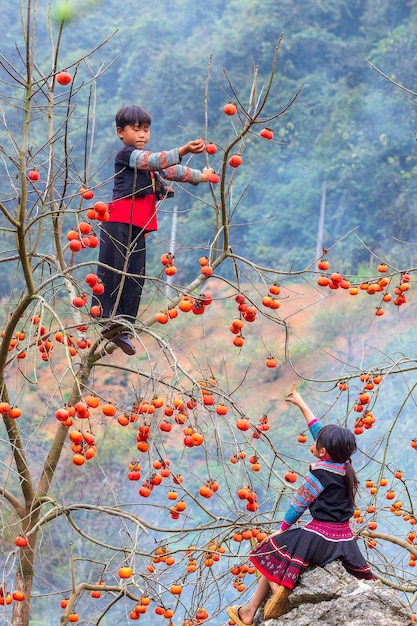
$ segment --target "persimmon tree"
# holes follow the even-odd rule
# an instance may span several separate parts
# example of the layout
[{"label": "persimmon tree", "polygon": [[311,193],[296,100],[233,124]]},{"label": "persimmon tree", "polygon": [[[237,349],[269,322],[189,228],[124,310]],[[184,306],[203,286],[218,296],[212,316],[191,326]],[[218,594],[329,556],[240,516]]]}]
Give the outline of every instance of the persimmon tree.
[{"label": "persimmon tree", "polygon": [[[280,39],[274,50],[269,80],[260,87],[257,67],[246,93],[239,93],[226,73],[224,85],[212,80],[208,64],[206,98],[210,86],[222,91],[229,135],[217,139],[206,104],[203,134],[207,141],[207,165],[214,157],[221,165],[207,193],[192,200],[210,209],[211,240],[201,247],[193,281],[183,285],[173,269],[181,263],[181,252],[162,251],[160,270],[147,276],[147,299],[132,332],[141,350],[128,361],[100,336],[99,310],[91,304],[93,294],[106,287],[96,280],[95,257],[100,223],[106,219],[106,204],[100,195],[100,167],[93,168],[96,87],[106,70],[99,60],[103,44],[63,67],[59,62],[66,21],[49,22],[51,61],[37,61],[35,3],[27,1],[19,65],[0,56],[3,86],[1,211],[2,263],[10,284],[3,296],[0,359],[2,434],[2,573],[0,601],[4,623],[26,626],[43,600],[49,613],[53,604],[62,624],[148,620],[192,626],[208,619],[221,621],[225,603],[250,591],[257,580],[247,558],[248,549],[274,528],[307,464],[306,436],[275,416],[267,401],[260,417],[254,418],[247,381],[263,379],[273,387],[286,361],[292,376],[308,382],[314,395],[324,398],[323,416],[337,408],[339,421],[354,428],[359,437],[377,429],[376,408],[385,388],[390,396],[394,379],[407,380],[416,365],[407,357],[377,357],[365,367],[333,360],[326,379],[300,367],[297,356],[306,344],[297,327],[297,314],[343,294],[346,299],[371,295],[378,301],[368,320],[378,321],[385,307],[405,306],[412,272],[382,264],[365,280],[330,269],[339,241],[301,272],[274,268],[267,258],[263,267],[235,251],[233,235],[246,188],[238,183],[251,141],[269,142],[271,154],[280,150],[273,129],[295,100],[270,113]],[[417,445],[400,425],[414,392],[411,384],[393,416],[370,444],[361,447],[360,471],[368,477],[353,523],[381,580],[414,598],[415,588],[407,568],[415,565],[415,514],[410,479],[394,463],[393,443],[399,429],[412,451]],[[63,532],[70,583],[53,582],[55,574],[48,560]],[[216,339],[205,334],[205,319],[214,319],[227,331]],[[124,475],[112,470],[114,448],[123,448]],[[74,154],[75,137],[84,136],[83,154]],[[77,487],[66,497],[68,474]],[[268,328],[274,333],[274,348],[268,347]],[[125,500],[121,482],[128,484],[129,496]],[[239,354],[240,369],[229,371]],[[397,531],[399,519],[407,530]],[[166,291],[166,276],[173,277]]]}]

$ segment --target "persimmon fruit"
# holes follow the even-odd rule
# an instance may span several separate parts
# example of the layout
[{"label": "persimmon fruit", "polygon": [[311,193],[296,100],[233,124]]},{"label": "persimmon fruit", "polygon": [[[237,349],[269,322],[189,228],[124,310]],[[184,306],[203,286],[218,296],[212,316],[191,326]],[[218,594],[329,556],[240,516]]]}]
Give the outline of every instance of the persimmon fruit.
[{"label": "persimmon fruit", "polygon": [[242,158],[241,156],[236,154],[237,155],[232,155],[230,159],[229,160],[229,165],[234,168],[238,168],[242,163]]},{"label": "persimmon fruit", "polygon": [[101,317],[101,306],[97,305],[93,305],[90,309],[90,313],[92,317]]},{"label": "persimmon fruit", "polygon": [[216,406],[216,413],[221,416],[222,416],[226,415],[228,411],[228,407],[224,404],[221,403]]},{"label": "persimmon fruit", "polygon": [[264,139],[271,140],[273,139],[273,130],[269,128],[265,127],[267,128],[263,128],[260,132],[260,136],[264,138]]},{"label": "persimmon fruit", "polygon": [[110,403],[106,403],[102,405],[101,410],[103,414],[107,416],[112,417],[116,414],[117,410],[114,404]]},{"label": "persimmon fruit", "polygon": [[173,265],[169,265],[165,267],[164,272],[167,276],[172,276],[176,274],[177,272],[177,268]]},{"label": "persimmon fruit", "polygon": [[250,427],[250,423],[249,419],[245,418],[241,418],[237,420],[236,425],[237,428],[242,431],[246,431],[249,430]]},{"label": "persimmon fruit", "polygon": [[276,283],[275,283],[269,287],[269,290],[270,294],[275,295],[279,295],[281,291],[281,290],[280,286]]},{"label": "persimmon fruit", "polygon": [[56,80],[59,84],[65,86],[72,82],[72,77],[69,73],[65,71],[60,71],[56,76]]},{"label": "persimmon fruit", "polygon": [[15,419],[19,418],[21,415],[21,410],[17,407],[11,407],[8,414],[10,418]]},{"label": "persimmon fruit", "polygon": [[213,490],[207,485],[203,485],[199,490],[200,495],[207,499],[212,497],[213,493]]},{"label": "persimmon fruit", "polygon": [[81,241],[77,239],[72,239],[69,244],[69,248],[74,252],[79,252],[82,248],[83,246]]},{"label": "persimmon fruit", "polygon": [[84,306],[85,306],[85,302],[83,297],[82,299],[82,296],[76,296],[72,299],[72,303],[76,308],[80,308]]},{"label": "persimmon fruit", "polygon": [[212,155],[216,153],[217,152],[217,148],[215,144],[213,142],[209,142],[206,146],[205,149],[208,154]]},{"label": "persimmon fruit", "polygon": [[169,316],[166,312],[160,311],[155,316],[155,321],[161,324],[167,324],[169,320]]},{"label": "persimmon fruit", "polygon": [[18,547],[27,547],[28,545],[28,539],[23,535],[18,535],[15,539],[15,545]]},{"label": "persimmon fruit", "polygon": [[178,308],[183,312],[190,312],[192,308],[194,303],[194,299],[186,296],[183,296],[178,304]]},{"label": "persimmon fruit", "polygon": [[18,601],[22,601],[25,599],[25,595],[23,591],[17,590],[15,590],[12,594],[12,596],[13,600]]},{"label": "persimmon fruit", "polygon": [[297,478],[297,474],[296,473],[292,471],[288,471],[284,476],[285,481],[292,483],[296,482]]},{"label": "persimmon fruit", "polygon": [[201,267],[201,272],[204,276],[208,277],[212,276],[213,272],[213,268],[209,265],[205,265]]},{"label": "persimmon fruit", "polygon": [[226,115],[231,116],[235,115],[237,111],[237,107],[236,106],[233,102],[229,102],[224,106],[223,110]]},{"label": "persimmon fruit", "polygon": [[131,567],[127,566],[122,566],[119,570],[118,572],[119,578],[124,579],[130,578],[132,575],[132,571]]},{"label": "persimmon fruit", "polygon": [[36,170],[30,170],[28,173],[28,178],[32,181],[38,181],[40,178],[40,173]]}]

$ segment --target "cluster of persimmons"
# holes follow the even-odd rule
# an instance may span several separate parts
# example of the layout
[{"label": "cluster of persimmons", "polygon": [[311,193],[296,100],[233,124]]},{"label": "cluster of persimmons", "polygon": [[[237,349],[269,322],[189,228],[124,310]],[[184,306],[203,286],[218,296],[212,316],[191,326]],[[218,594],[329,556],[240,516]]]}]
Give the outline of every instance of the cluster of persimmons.
[{"label": "cluster of persimmons", "polygon": [[407,301],[406,294],[410,287],[410,282],[411,278],[409,272],[401,272],[399,282],[392,289],[393,294],[389,292],[393,277],[397,275],[397,271],[390,277],[385,275],[389,269],[387,263],[380,263],[377,268],[378,272],[384,275],[380,278],[367,281],[353,283],[339,272],[330,272],[330,264],[327,258],[323,257],[318,263],[318,269],[324,273],[317,279],[317,284],[321,287],[327,287],[333,290],[341,289],[346,291],[352,296],[356,296],[361,292],[371,295],[380,295],[380,300],[375,310],[375,315],[379,317],[384,314],[384,305],[391,302],[396,306],[404,305]]}]

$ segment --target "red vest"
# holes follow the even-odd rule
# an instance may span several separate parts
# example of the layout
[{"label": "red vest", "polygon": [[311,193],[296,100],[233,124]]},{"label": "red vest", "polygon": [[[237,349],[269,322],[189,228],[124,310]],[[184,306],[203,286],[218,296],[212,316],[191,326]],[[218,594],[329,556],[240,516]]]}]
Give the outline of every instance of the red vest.
[{"label": "red vest", "polygon": [[147,231],[155,231],[158,229],[156,213],[156,198],[154,193],[139,197],[133,197],[115,200],[109,204],[109,222],[117,222],[131,224],[138,227],[143,228]]}]

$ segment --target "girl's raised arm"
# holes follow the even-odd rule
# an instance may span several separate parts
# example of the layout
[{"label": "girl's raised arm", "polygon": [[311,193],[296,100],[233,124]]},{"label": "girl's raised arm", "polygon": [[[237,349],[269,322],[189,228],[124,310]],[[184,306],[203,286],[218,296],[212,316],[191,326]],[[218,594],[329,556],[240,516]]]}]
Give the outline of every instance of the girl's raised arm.
[{"label": "girl's raised arm", "polygon": [[307,426],[313,421],[317,419],[311,410],[303,399],[299,392],[296,391],[295,383],[293,383],[291,391],[286,398],[286,401],[291,403],[299,407],[305,419]]}]

